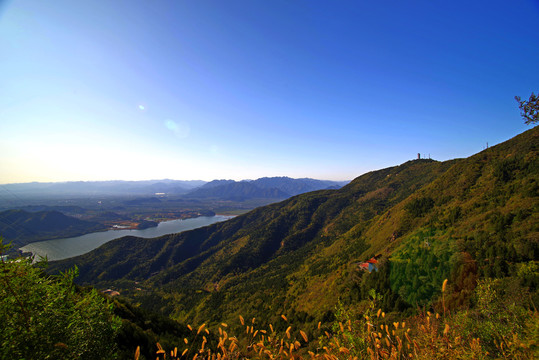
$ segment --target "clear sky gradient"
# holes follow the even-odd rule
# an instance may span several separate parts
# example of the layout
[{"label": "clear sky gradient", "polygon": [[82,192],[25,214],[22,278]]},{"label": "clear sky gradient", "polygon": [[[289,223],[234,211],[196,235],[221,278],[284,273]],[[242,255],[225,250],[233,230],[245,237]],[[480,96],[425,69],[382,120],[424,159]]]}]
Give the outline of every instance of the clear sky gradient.
[{"label": "clear sky gradient", "polygon": [[527,97],[539,89],[539,0],[445,1],[417,1],[213,0],[113,0],[78,1],[68,0],[0,0],[0,183],[40,181],[176,179],[252,179],[264,176],[308,177],[337,180],[351,179],[368,171],[399,164],[422,154],[440,160],[469,156],[526,130],[513,96]]}]

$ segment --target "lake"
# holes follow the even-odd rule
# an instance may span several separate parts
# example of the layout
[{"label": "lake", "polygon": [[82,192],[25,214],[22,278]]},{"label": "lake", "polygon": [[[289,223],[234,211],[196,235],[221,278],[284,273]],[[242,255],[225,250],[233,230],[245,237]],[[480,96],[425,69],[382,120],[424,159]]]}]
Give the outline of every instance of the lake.
[{"label": "lake", "polygon": [[161,222],[155,227],[139,230],[111,230],[86,234],[81,236],[43,241],[31,243],[20,248],[21,251],[34,253],[37,260],[39,256],[46,257],[51,261],[56,260],[60,260],[84,254],[112,240],[125,236],[134,236],[146,238],[152,238],[174,233],[179,233],[185,231],[194,229],[230,219],[234,216],[215,215],[217,216],[173,220]]}]

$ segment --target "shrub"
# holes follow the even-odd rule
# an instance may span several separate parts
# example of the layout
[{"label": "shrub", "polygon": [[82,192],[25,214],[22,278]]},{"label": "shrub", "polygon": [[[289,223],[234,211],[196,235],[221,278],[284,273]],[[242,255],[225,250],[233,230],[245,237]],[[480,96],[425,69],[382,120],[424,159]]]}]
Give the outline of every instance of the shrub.
[{"label": "shrub", "polygon": [[426,214],[433,208],[434,204],[434,200],[429,197],[424,197],[416,199],[409,202],[404,208],[409,212],[411,216],[415,218],[420,217]]},{"label": "shrub", "polygon": [[[286,323],[286,331],[277,332],[271,324],[266,330],[258,327],[254,318],[250,321],[239,316],[241,326],[236,337],[229,334],[227,324],[218,325],[219,344],[211,345],[205,338],[211,334],[205,324],[198,327],[189,327],[192,335],[172,350],[157,344],[156,353],[158,359],[268,359],[396,359],[422,359],[426,360],[445,359],[534,359],[539,355],[536,341],[539,330],[539,317],[537,311],[525,311],[521,308],[512,308],[511,313],[495,315],[492,311],[500,310],[499,298],[493,288],[493,284],[487,281],[480,284],[476,292],[477,306],[473,311],[491,317],[478,319],[471,317],[469,312],[450,314],[444,306],[442,314],[423,311],[420,315],[401,321],[394,321],[376,306],[381,297],[374,292],[370,292],[370,301],[362,307],[345,307],[339,304],[335,310],[335,321],[330,325],[318,323],[317,328],[300,330],[283,315],[280,320]],[[192,346],[197,338],[203,338],[202,346]],[[446,292],[447,279],[442,284],[442,295]],[[139,359],[140,349],[136,349],[135,360]]]},{"label": "shrub", "polygon": [[[39,266],[32,266],[32,259],[20,258],[12,260],[1,259],[0,267],[0,359],[98,359],[107,358],[115,353],[115,334],[121,321],[113,316],[111,306],[104,297],[95,290],[77,288],[73,283],[73,278],[78,274],[76,269],[71,270],[57,276],[46,275]],[[0,255],[8,248],[3,245],[0,237]]]}]

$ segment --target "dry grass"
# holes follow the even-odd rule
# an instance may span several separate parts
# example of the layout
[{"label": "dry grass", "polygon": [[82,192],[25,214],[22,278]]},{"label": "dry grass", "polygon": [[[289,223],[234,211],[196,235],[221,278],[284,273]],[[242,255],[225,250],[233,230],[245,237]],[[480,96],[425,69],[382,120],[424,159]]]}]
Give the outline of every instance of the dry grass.
[{"label": "dry grass", "polygon": [[[339,323],[337,332],[329,333],[318,328],[311,333],[315,340],[309,341],[308,333],[303,330],[295,330],[293,325],[288,326],[284,333],[276,333],[271,325],[266,329],[255,329],[254,324],[247,324],[244,320],[244,329],[238,337],[228,334],[223,324],[217,328],[218,342],[216,346],[208,347],[206,337],[202,335],[202,345],[197,349],[190,348],[188,344],[193,343],[204,331],[193,331],[193,341],[186,340],[182,347],[166,351],[157,343],[156,359],[184,359],[315,359],[396,359],[488,359],[492,358],[513,359],[534,359],[533,348],[535,344],[523,342],[516,334],[497,343],[499,351],[494,357],[483,348],[479,338],[461,338],[458,326],[452,326],[450,318],[445,320],[440,314],[425,313],[412,319],[410,326],[405,322],[384,323],[384,313],[379,310],[373,318],[366,315],[364,319]],[[537,323],[539,316],[535,313],[531,315]],[[134,359],[138,359],[138,348]],[[202,325],[199,329],[206,327]]]},{"label": "dry grass", "polygon": [[[231,336],[227,331],[228,325],[223,323],[216,327],[215,333],[218,342],[210,347],[204,333],[209,336],[210,332],[204,323],[198,329],[188,326],[193,335],[191,340],[186,339],[182,347],[166,351],[157,343],[156,359],[183,359],[228,359],[232,360],[247,359],[322,359],[326,360],[359,359],[368,359],[372,360],[385,359],[399,360],[410,359],[430,360],[441,359],[535,359],[538,354],[539,316],[538,311],[530,311],[525,332],[510,332],[496,340],[496,354],[490,354],[483,345],[479,337],[464,337],[458,316],[452,316],[444,305],[443,314],[425,312],[406,321],[393,322],[387,321],[385,314],[381,309],[376,309],[374,299],[366,311],[355,317],[348,312],[329,327],[319,323],[316,328],[309,332],[289,324],[286,315],[280,316],[288,324],[284,332],[277,333],[271,323],[267,329],[256,329],[256,318],[249,322],[239,315],[240,329],[238,336]],[[190,344],[200,343],[200,335],[203,340],[199,348],[189,348]],[[442,294],[444,294],[448,280],[442,284]],[[138,347],[134,358],[138,360]]]}]

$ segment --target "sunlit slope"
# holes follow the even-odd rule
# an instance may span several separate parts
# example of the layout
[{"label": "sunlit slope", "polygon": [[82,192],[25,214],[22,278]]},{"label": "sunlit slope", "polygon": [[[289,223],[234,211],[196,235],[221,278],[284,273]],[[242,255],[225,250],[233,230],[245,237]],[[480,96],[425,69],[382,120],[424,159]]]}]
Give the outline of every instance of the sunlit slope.
[{"label": "sunlit slope", "polygon": [[[212,262],[218,258],[218,271],[212,275],[213,279],[232,273],[241,273],[258,267],[270,260],[301,248],[315,240],[331,243],[328,228],[333,236],[347,230],[352,226],[370,219],[381,209],[391,206],[411,193],[410,187],[419,182],[428,183],[440,173],[445,164],[427,160],[406,163],[401,166],[378,171],[360,177],[342,189],[313,192],[297,196],[280,203],[262,207],[223,223],[175,235],[168,235],[156,239],[126,238],[115,240],[88,254],[66,261],[61,264],[78,264],[80,271],[80,280],[84,282],[107,281],[120,278],[131,279],[145,279],[153,275],[163,283],[168,283],[169,279],[190,273],[211,257]],[[371,197],[370,192],[385,186],[393,186],[396,190],[382,199],[367,199],[362,204],[361,199]],[[401,172],[420,175],[418,180],[411,176],[391,179],[386,175]],[[342,228],[338,230],[335,224],[336,219]],[[347,215],[350,210],[353,214]]]},{"label": "sunlit slope", "polygon": [[[226,222],[180,234],[151,239],[126,238],[111,242],[89,254],[56,264],[55,268],[78,264],[80,271],[80,281],[103,287],[117,286],[127,295],[146,306],[169,313],[182,320],[219,321],[240,314],[265,318],[287,312],[304,322],[322,318],[333,309],[338,300],[354,298],[362,276],[357,269],[357,263],[380,253],[385,261],[393,254],[401,260],[420,231],[430,229],[430,241],[445,252],[467,253],[477,262],[480,272],[497,271],[493,267],[496,260],[505,261],[507,270],[512,263],[537,258],[539,166],[537,153],[539,129],[535,128],[501,144],[468,158],[441,162],[430,160],[416,160],[363,175],[341,189],[306,193],[279,203],[259,208]],[[515,252],[513,260],[506,260],[496,254],[486,255],[491,244],[499,252]],[[395,289],[391,297],[405,299],[408,294],[404,290]],[[455,263],[454,268],[446,271],[456,272],[460,265]]]},{"label": "sunlit slope", "polygon": [[[455,238],[467,238],[480,231],[496,237],[505,232],[517,233],[519,238],[525,242],[537,242],[537,230],[539,175],[539,130],[534,128],[510,140],[468,158],[455,161],[451,168],[432,182],[417,191],[413,195],[378,218],[375,224],[364,234],[370,239],[375,251],[387,247],[385,240],[395,231],[398,235],[403,235],[421,226],[431,226],[437,229],[446,229],[448,234]],[[503,225],[495,224],[502,216],[506,218]]]}]

